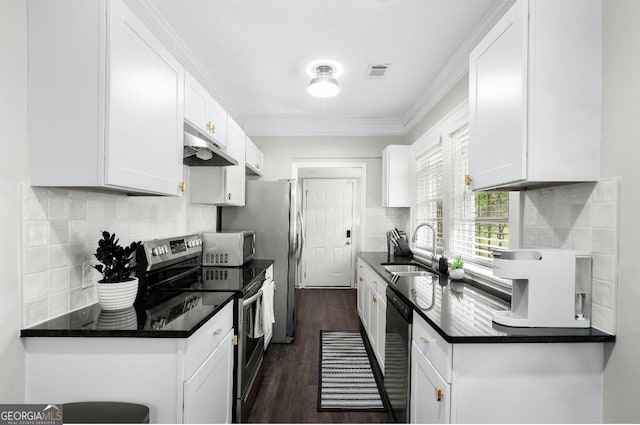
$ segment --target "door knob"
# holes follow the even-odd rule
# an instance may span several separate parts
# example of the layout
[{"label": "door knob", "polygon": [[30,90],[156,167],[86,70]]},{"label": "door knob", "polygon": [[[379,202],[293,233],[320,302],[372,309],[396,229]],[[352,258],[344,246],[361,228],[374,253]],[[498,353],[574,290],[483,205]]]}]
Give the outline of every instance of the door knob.
[{"label": "door knob", "polygon": [[351,245],[351,242],[350,241],[346,241],[346,245]]}]

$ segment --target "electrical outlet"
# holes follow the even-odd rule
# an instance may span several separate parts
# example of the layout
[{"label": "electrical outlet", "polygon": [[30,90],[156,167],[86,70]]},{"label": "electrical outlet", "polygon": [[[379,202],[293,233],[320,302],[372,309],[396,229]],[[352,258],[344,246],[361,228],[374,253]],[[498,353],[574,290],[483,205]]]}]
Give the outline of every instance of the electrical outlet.
[{"label": "electrical outlet", "polygon": [[100,273],[92,267],[90,262],[83,262],[82,285],[82,289],[88,288],[94,286],[95,284],[101,277]]}]

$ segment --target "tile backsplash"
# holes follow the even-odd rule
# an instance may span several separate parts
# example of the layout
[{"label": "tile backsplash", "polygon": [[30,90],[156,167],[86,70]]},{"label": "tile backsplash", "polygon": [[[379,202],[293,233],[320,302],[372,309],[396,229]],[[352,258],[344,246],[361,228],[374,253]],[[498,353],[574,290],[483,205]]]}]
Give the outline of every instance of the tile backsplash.
[{"label": "tile backsplash", "polygon": [[593,258],[592,303],[592,326],[610,333],[616,333],[616,321],[615,316],[618,260],[619,214],[619,204],[620,182],[618,178],[611,178],[595,183],[582,183],[527,191],[523,193],[523,205],[522,242],[523,248],[552,248],[571,249],[590,252]]},{"label": "tile backsplash", "polygon": [[[82,274],[87,272],[86,263],[95,264],[94,252],[103,229],[115,233],[123,245],[135,240],[142,240],[214,229],[216,225],[216,208],[212,206],[190,205],[186,197],[145,197],[92,191],[24,186],[22,188],[22,256],[23,326],[27,327],[96,302],[97,298],[95,285],[88,284]],[[100,275],[89,269],[93,279]]]},{"label": "tile backsplash", "polygon": [[380,208],[366,208],[365,212],[366,228],[365,226],[364,244],[360,251],[386,251],[386,232],[394,228],[406,231],[409,235],[413,229],[409,229],[410,213],[410,208]]}]

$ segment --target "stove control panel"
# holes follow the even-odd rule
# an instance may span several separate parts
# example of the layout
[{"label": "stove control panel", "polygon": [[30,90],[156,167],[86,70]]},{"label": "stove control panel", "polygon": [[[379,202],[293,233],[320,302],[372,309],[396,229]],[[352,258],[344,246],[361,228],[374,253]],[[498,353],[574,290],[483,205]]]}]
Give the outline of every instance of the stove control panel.
[{"label": "stove control panel", "polygon": [[158,239],[143,242],[144,251],[147,265],[147,270],[154,268],[161,267],[163,263],[202,252],[202,243],[201,236],[197,234],[182,236],[170,238]]}]

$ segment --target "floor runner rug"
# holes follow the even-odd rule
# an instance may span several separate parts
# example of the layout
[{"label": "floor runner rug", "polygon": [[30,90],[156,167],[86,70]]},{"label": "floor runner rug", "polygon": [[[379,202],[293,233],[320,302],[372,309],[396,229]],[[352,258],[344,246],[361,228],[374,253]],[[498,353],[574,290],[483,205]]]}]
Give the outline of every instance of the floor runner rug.
[{"label": "floor runner rug", "polygon": [[361,334],[357,331],[320,331],[320,350],[319,399],[318,410],[385,410]]}]

